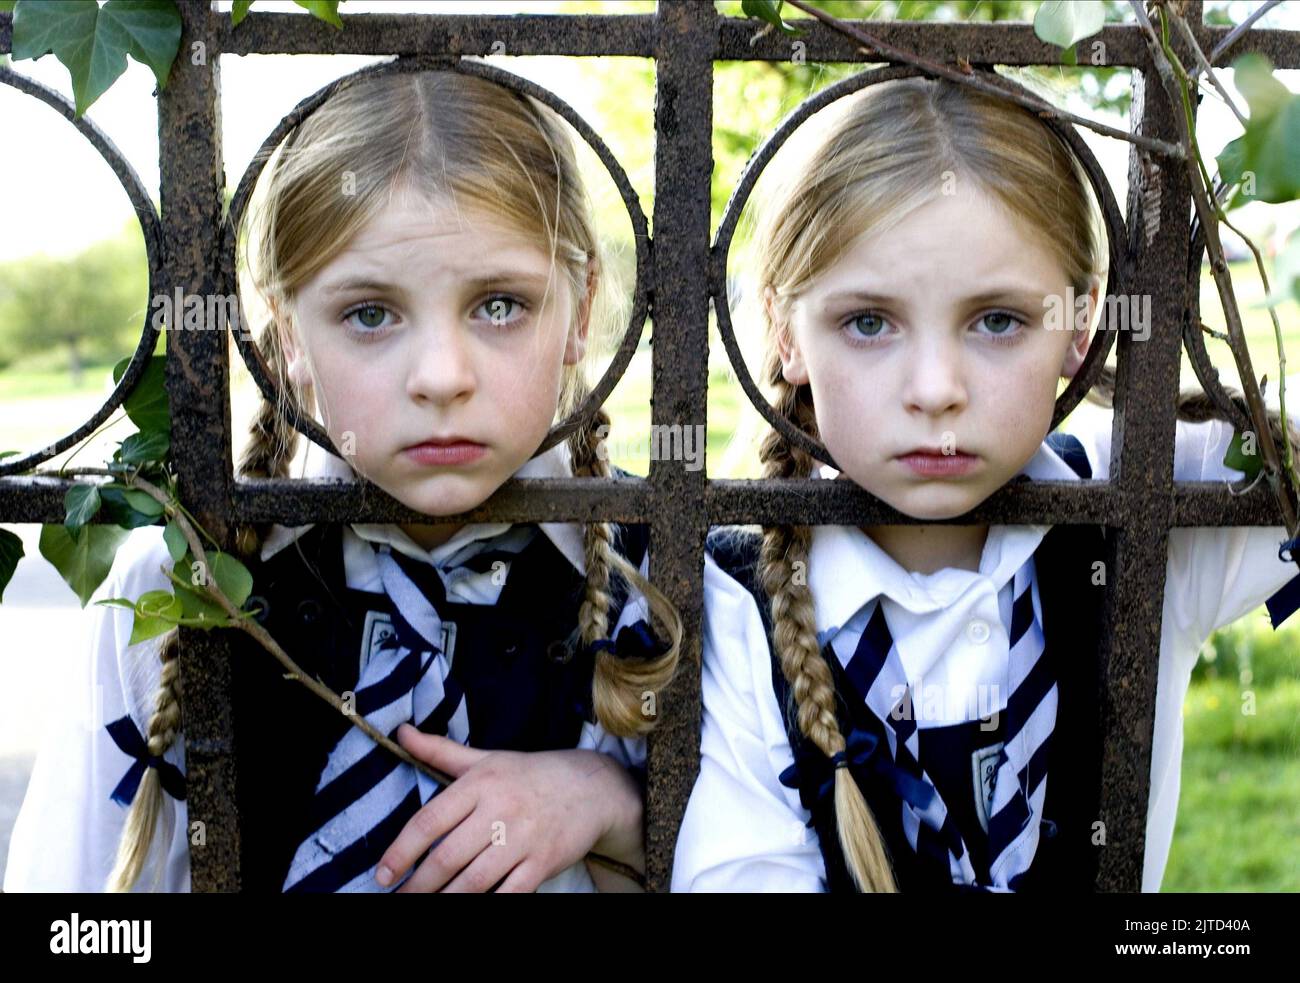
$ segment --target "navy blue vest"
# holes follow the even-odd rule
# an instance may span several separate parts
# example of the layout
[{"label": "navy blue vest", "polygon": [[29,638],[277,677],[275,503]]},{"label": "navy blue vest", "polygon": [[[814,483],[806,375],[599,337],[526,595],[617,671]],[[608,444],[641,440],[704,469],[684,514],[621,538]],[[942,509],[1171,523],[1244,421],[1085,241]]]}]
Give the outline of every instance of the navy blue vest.
[{"label": "navy blue vest", "polygon": [[[577,614],[585,591],[585,580],[541,530],[514,559],[496,606],[449,602],[439,616],[456,626],[452,673],[465,689],[472,747],[523,751],[573,748],[585,722],[595,719],[590,701],[594,658],[576,643]],[[330,752],[350,726],[347,719],[295,681],[285,679],[279,662],[249,639],[232,641],[233,718],[237,774],[236,790],[241,820],[241,878],[243,891],[279,893],[296,847],[312,831],[305,828],[314,789]],[[254,593],[266,609],[261,622],[301,667],[338,693],[354,689],[360,677],[362,647],[377,615],[391,615],[392,606],[386,594],[350,589],[344,579],[341,526],[317,525],[265,562],[253,563]],[[646,526],[615,526],[615,548],[639,567],[648,542]],[[612,584],[611,628],[626,598],[626,591],[617,577]]]},{"label": "navy blue vest", "polygon": [[[1051,659],[1057,674],[1058,709],[1048,767],[1049,780],[1039,845],[1032,865],[1021,884],[1021,891],[1092,891],[1100,853],[1092,841],[1098,806],[1103,743],[1097,710],[1100,681],[1097,653],[1105,586],[1093,584],[1094,562],[1107,560],[1107,547],[1102,529],[1089,526],[1055,526],[1034,553],[1046,644],[1043,658]],[[768,633],[772,681],[792,748],[801,802],[809,811],[825,864],[828,891],[855,890],[840,848],[831,797],[819,798],[818,789],[833,776],[830,761],[798,728],[790,686],[771,647],[770,605],[757,577],[760,536],[731,527],[711,532],[707,548],[717,563],[753,594]],[[1001,731],[981,732],[978,720],[959,725],[920,729],[921,758],[962,833],[977,872],[987,872],[986,840],[976,817],[969,766],[971,749],[999,741]],[[967,890],[929,863],[920,863],[905,839],[898,796],[873,774],[860,784],[880,828],[901,892]],[[825,653],[835,684],[840,733],[856,728],[876,734],[884,750],[883,726],[847,678],[838,659],[828,646]],[[1072,468],[1083,477],[1092,476],[1081,446],[1072,438],[1054,434],[1048,439]]]}]

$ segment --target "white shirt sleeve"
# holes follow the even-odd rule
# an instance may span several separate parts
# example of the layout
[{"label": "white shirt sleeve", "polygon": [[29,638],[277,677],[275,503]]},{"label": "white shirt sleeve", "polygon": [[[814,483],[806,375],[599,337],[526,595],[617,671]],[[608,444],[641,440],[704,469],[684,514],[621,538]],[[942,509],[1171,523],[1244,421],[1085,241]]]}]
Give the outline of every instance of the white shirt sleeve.
[{"label": "white shirt sleeve", "polygon": [[809,817],[796,792],[780,784],[777,775],[794,761],[772,684],[768,641],[754,598],[708,556],[705,567],[702,669],[703,718],[700,771],[687,807],[678,838],[671,886],[673,891],[824,891],[824,865],[815,833],[806,826]]},{"label": "white shirt sleeve", "polygon": [[[130,610],[93,604],[101,598],[123,597],[133,601],[146,591],[170,587],[159,567],[171,563],[158,526],[136,530],[119,550],[112,572],[83,613],[87,641],[72,663],[67,694],[58,719],[49,722],[11,839],[4,882],[4,892],[104,892],[128,811],[110,797],[135,760],[117,747],[104,726],[129,712],[142,735],[146,732],[161,668],[157,655],[159,638],[128,646],[134,616]],[[186,804],[163,794],[163,807],[150,856],[134,891],[189,891],[190,877]],[[180,735],[163,757],[184,771],[184,742]]]}]

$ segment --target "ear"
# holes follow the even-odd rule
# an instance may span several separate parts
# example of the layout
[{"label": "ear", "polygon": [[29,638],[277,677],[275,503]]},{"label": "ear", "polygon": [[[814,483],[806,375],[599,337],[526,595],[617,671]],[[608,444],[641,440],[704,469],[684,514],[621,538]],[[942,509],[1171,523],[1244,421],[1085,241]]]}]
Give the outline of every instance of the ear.
[{"label": "ear", "polygon": [[1091,329],[1094,323],[1099,301],[1101,279],[1095,275],[1090,278],[1090,283],[1086,298],[1086,319],[1082,328],[1076,324],[1072,329],[1071,342],[1066,352],[1061,372],[1061,377],[1072,379],[1082,366],[1090,347]]},{"label": "ear", "polygon": [[807,384],[809,380],[807,369],[802,352],[787,320],[780,315],[775,302],[775,292],[771,285],[765,285],[763,292],[763,301],[769,322],[772,327],[782,364],[783,375],[786,381],[793,385]]},{"label": "ear", "polygon": [[591,313],[599,282],[599,268],[595,259],[588,261],[587,272],[586,290],[582,299],[567,338],[563,364],[570,365],[578,364],[584,357],[589,330]]},{"label": "ear", "polygon": [[299,340],[291,318],[286,316],[274,302],[270,304],[274,323],[273,329],[278,331],[288,380],[301,391],[306,392],[312,385],[310,366],[304,347]]}]

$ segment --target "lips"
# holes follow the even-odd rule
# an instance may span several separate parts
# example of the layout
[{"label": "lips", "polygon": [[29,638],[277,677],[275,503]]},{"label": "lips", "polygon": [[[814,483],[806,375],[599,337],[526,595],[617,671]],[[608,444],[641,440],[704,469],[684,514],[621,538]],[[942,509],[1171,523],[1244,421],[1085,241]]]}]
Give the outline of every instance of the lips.
[{"label": "lips", "polygon": [[449,466],[469,464],[483,457],[487,449],[485,445],[462,437],[451,436],[432,438],[421,443],[408,446],[403,452],[409,459],[421,466]]}]

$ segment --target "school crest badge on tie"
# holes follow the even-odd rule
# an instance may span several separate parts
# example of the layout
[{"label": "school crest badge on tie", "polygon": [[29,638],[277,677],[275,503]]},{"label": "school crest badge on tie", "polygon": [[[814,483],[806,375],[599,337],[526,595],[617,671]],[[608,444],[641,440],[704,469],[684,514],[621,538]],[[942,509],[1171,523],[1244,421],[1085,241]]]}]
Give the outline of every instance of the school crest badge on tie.
[{"label": "school crest badge on tie", "polygon": [[994,745],[979,749],[972,753],[971,760],[975,810],[982,829],[987,833],[989,821],[996,785],[999,755],[1004,743],[1000,742]]},{"label": "school crest badge on tie", "polygon": [[[361,639],[359,658],[359,679],[372,656],[387,644],[393,644],[389,641],[393,636],[395,631],[391,615],[385,612],[371,610],[366,613]],[[441,643],[442,650],[449,665],[453,659],[456,639],[456,623],[443,621]]]}]

